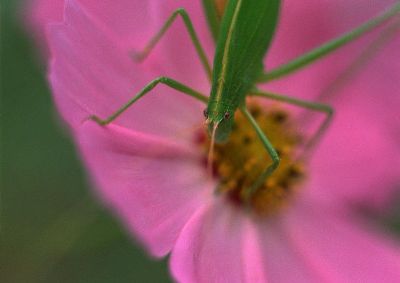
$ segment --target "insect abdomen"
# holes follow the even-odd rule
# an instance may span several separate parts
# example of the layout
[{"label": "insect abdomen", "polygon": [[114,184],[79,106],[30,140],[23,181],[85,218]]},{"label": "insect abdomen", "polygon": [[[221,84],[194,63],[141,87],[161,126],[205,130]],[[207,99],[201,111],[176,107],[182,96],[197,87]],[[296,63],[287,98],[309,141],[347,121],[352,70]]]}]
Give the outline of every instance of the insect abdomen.
[{"label": "insect abdomen", "polygon": [[264,55],[271,41],[276,25],[280,3],[280,0],[247,1],[249,0],[230,0],[223,17],[214,60],[213,81],[209,107],[209,111],[227,111],[219,109],[228,108],[233,111],[240,105],[244,99],[246,94],[254,84],[257,77],[262,69],[262,63]]}]

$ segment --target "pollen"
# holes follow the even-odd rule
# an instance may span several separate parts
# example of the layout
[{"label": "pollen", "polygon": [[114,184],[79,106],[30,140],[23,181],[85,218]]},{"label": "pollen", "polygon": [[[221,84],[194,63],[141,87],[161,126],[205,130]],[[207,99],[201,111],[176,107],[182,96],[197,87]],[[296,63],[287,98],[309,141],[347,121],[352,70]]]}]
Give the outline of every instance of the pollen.
[{"label": "pollen", "polygon": [[[305,178],[305,171],[304,164],[297,158],[302,145],[302,138],[294,121],[289,112],[278,106],[271,106],[267,107],[252,102],[249,106],[249,110],[280,156],[281,162],[277,170],[265,180],[263,184],[249,197],[249,189],[272,161],[267,152],[253,128],[246,118],[238,111],[236,112],[234,128],[227,143],[215,145],[212,163],[214,175],[218,182],[217,193],[225,196],[233,203],[242,207],[259,216],[267,216],[278,213],[289,204],[298,187],[302,184]],[[210,146],[210,139],[202,138],[199,143],[206,156]],[[208,136],[204,132],[203,137]]]}]

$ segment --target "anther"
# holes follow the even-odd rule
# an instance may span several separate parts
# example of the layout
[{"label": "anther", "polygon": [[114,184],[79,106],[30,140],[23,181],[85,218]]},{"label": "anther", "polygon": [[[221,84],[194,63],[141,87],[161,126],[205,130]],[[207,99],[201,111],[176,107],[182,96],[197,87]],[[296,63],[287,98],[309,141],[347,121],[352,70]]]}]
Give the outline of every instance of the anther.
[{"label": "anther", "polygon": [[275,123],[280,124],[284,123],[287,119],[288,117],[287,113],[286,113],[282,111],[278,111],[272,114],[273,118],[273,119]]},{"label": "anther", "polygon": [[246,145],[250,143],[252,139],[251,138],[251,137],[247,135],[243,137],[242,141],[244,145]]},{"label": "anther", "polygon": [[[249,123],[241,113],[237,112],[234,126],[236,130],[232,132],[227,143],[214,145],[213,156],[209,155],[208,164],[212,166],[215,173],[214,177],[219,181],[218,192],[227,197],[233,203],[259,216],[270,215],[284,208],[295,191],[293,187],[298,185],[303,179],[303,167],[295,157],[296,149],[301,148],[299,134],[288,113],[284,110],[275,108],[265,109],[253,103],[249,108],[260,127],[268,136],[280,156],[281,162],[277,170],[253,193],[249,194],[248,188],[253,184],[272,161],[266,150]],[[203,144],[204,151],[209,153],[213,146],[213,141],[207,140]],[[223,119],[232,118],[230,112],[225,112]]]}]

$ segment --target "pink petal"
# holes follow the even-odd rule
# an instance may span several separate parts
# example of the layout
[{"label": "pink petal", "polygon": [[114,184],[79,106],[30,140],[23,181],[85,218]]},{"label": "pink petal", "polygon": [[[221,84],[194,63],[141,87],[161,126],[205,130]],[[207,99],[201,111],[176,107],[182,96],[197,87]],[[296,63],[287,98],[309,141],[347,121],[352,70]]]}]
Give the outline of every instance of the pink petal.
[{"label": "pink petal", "polygon": [[[398,110],[400,106],[399,92],[400,86],[400,63],[397,59],[400,55],[400,39],[395,35],[381,49],[340,87],[333,92],[329,103],[335,108],[336,112],[333,124],[324,138],[310,168],[311,182],[305,186],[311,190],[304,198],[317,196],[326,201],[370,201],[380,202],[392,193],[393,184],[400,174],[400,151],[398,144],[400,133]],[[353,28],[388,8],[394,1],[369,1],[362,0],[352,1],[317,1],[311,0],[306,3],[294,1],[286,1],[282,11],[282,16],[277,35],[267,60],[267,68],[281,64],[320,44]],[[379,29],[298,73],[273,83],[267,87],[297,97],[303,97],[311,100],[331,90],[336,78],[350,65],[372,40],[376,38],[383,29]],[[300,30],[292,27],[302,27]]]},{"label": "pink petal", "polygon": [[48,56],[49,52],[46,40],[45,29],[46,25],[50,23],[59,22],[63,21],[63,14],[64,0],[26,0],[26,1],[22,15],[23,15],[23,21],[29,34],[34,38],[35,42],[39,47],[43,53],[43,55]]},{"label": "pink petal", "polygon": [[[157,76],[146,64],[142,65],[134,64],[127,53],[103,27],[100,23],[82,9],[75,1],[71,0],[66,3],[65,18],[65,23],[51,26],[49,32],[49,41],[52,54],[52,62],[49,76],[58,106],[64,118],[73,128],[77,128],[88,115],[93,114],[105,118],[123,105],[137,92]],[[143,132],[167,136],[177,138],[188,137],[188,133],[193,132],[193,128],[198,126],[202,120],[201,110],[204,106],[193,99],[164,86],[158,86],[148,95],[122,114],[114,123]]]},{"label": "pink petal", "polygon": [[[117,1],[107,0],[102,1],[90,0],[79,0],[79,3],[88,10],[98,19],[117,35],[121,36],[121,38],[132,37],[139,30],[146,33],[146,27],[151,27],[156,20],[154,10],[155,6],[160,1],[139,1],[121,0]],[[44,40],[47,24],[55,22],[60,22],[63,20],[64,6],[66,1],[62,0],[28,0],[26,11],[29,23],[39,36]],[[141,26],[144,21],[150,23],[145,27]]]},{"label": "pink petal", "polygon": [[[321,206],[314,205],[313,208],[303,203],[284,219],[282,223],[282,230],[285,230],[286,235],[287,245],[291,245],[293,250],[297,250],[312,263],[320,267],[314,271],[327,270],[327,281],[340,282],[398,282],[400,275],[400,251],[399,246],[392,243],[383,236],[378,236],[375,231],[368,230],[348,215],[341,215],[337,212],[333,214],[325,209]],[[332,271],[337,272],[334,275]]]},{"label": "pink petal", "polygon": [[[352,29],[369,19],[379,14],[395,2],[391,0],[367,0],[345,1],[341,0],[333,1],[326,1],[310,0],[305,3],[296,1],[285,1],[282,11],[282,16],[274,42],[266,61],[267,70],[286,62]],[[297,73],[274,83],[268,87],[278,91],[285,92],[297,97],[314,98],[326,91],[328,87],[337,77],[340,73],[347,69],[350,64],[379,33],[381,28],[363,37]],[[386,60],[393,63],[399,55],[398,48],[396,54],[386,55]],[[379,65],[374,62],[369,62],[374,68],[379,70]],[[345,89],[335,90],[335,96],[341,94]],[[364,97],[372,93],[364,94]]]},{"label": "pink petal", "polygon": [[[342,0],[330,1],[308,0],[303,2],[299,2],[294,0],[284,1],[281,11],[281,16],[276,34],[268,61],[272,67],[286,62],[310,50],[331,39],[344,33],[377,15],[395,3],[395,0],[356,0],[350,1]],[[355,54],[347,54],[351,58]]]},{"label": "pink petal", "polygon": [[266,274],[266,282],[280,282],[284,283],[295,282],[343,282],[339,280],[338,281],[330,280],[332,278],[332,274],[327,275],[326,269],[318,262],[311,262],[304,252],[291,244],[281,225],[282,218],[275,218],[263,223],[259,223],[259,234],[258,236],[262,250],[265,274]]},{"label": "pink petal", "polygon": [[171,256],[170,267],[174,277],[179,282],[265,282],[264,269],[261,259],[259,242],[255,238],[255,234],[253,224],[248,222],[249,220],[245,218],[241,210],[232,207],[223,200],[217,200],[206,205],[193,216],[187,223],[178,239]]},{"label": "pink petal", "polygon": [[347,85],[341,96],[337,98],[338,103],[346,103],[349,96],[354,98],[364,109],[366,114],[372,117],[387,127],[388,131],[392,134],[396,131],[400,131],[400,115],[398,110],[400,107],[400,60],[396,60],[400,55],[400,28],[397,26],[397,32],[391,35],[387,44],[380,48],[370,64],[365,65],[361,73],[352,80],[351,84]]},{"label": "pink petal", "polygon": [[[172,250],[171,269],[176,279],[185,282],[265,282],[319,282],[324,281],[343,282],[342,277],[351,281],[375,279],[379,281],[378,273],[384,271],[388,282],[398,276],[398,252],[351,225],[347,221],[315,212],[309,215],[300,209],[298,218],[267,223],[260,230],[241,213],[220,200],[211,200],[212,183],[208,182],[191,139],[193,128],[200,124],[202,105],[165,87],[158,87],[105,129],[89,121],[82,125],[82,120],[92,113],[105,118],[117,109],[152,79],[165,74],[207,93],[208,88],[204,73],[180,19],[144,64],[135,64],[129,57],[129,50],[140,48],[158,29],[176,7],[176,2],[124,1],[116,3],[109,1],[82,1],[82,5],[73,0],[67,0],[64,23],[55,25],[49,29],[48,38],[52,53],[52,62],[49,76],[58,108],[73,130],[93,179],[99,188],[100,196],[120,217],[127,228],[137,235],[154,256],[163,256]],[[393,132],[387,122],[392,122],[399,99],[395,98],[386,104],[376,97],[396,92],[399,81],[396,76],[399,66],[383,64],[388,60],[393,61],[399,53],[392,48],[374,62],[356,83],[347,86],[345,99],[338,99],[338,115],[332,130],[325,139],[313,162],[311,184],[303,196],[312,206],[312,200],[328,200],[340,204],[349,199],[373,199],[387,193],[385,184],[400,174],[399,151],[392,137]],[[287,14],[293,13],[296,17],[284,17],[291,26],[302,27],[304,34],[296,30],[285,33],[285,22],[273,48],[274,52],[267,62],[273,66],[354,26],[382,9],[386,2],[356,13],[341,1],[341,6],[321,1],[313,1],[312,10],[291,0]],[[325,88],[371,38],[366,38],[283,83],[278,81],[272,88],[304,97],[314,97]],[[209,54],[212,55],[212,46],[198,1],[185,1],[184,5],[192,17]],[[395,77],[375,74],[378,69]],[[300,19],[296,26],[288,22]],[[311,19],[304,27],[304,18]]]},{"label": "pink petal", "polygon": [[[195,51],[195,49],[181,18],[178,18],[171,28],[161,40],[148,59],[152,63],[155,70],[164,75],[170,76],[195,88],[200,90],[208,96],[210,89],[210,84],[207,79],[205,71],[200,62],[199,57]],[[201,1],[184,1],[168,0],[157,6],[157,22],[148,33],[145,33],[145,40],[141,42],[131,42],[130,47],[136,49],[141,47],[154,35],[177,8],[184,8],[188,14],[193,23],[194,28],[198,35],[201,44],[208,55],[210,65],[212,66],[213,55],[214,51],[214,44],[211,38],[203,11]]]},{"label": "pink petal", "polygon": [[85,163],[90,168],[92,177],[99,190],[101,199],[121,218],[123,222],[146,246],[153,255],[162,256],[169,252],[174,244],[182,228],[196,210],[211,197],[213,184],[208,181],[197,153],[193,148],[187,145],[136,132],[113,125],[103,128],[92,122],[87,122],[77,132],[77,139],[81,149]]},{"label": "pink petal", "polygon": [[[92,18],[102,24],[103,28],[102,32],[113,34],[113,40],[124,46],[125,52],[142,49],[154,34],[155,35],[175,9],[182,7],[187,10],[202,44],[211,58],[214,48],[203,13],[200,1],[148,1],[130,0],[110,1],[80,0],[79,5],[90,14]],[[184,26],[182,19],[178,18],[171,28],[152,52],[145,62],[148,71],[153,72],[153,77],[162,75],[171,76],[175,79],[186,83],[207,93],[209,88],[205,72],[200,63],[199,58]],[[37,41],[44,47],[44,36],[47,25],[54,22],[61,22],[63,18],[64,6],[64,0],[32,0],[26,11],[29,19],[28,27],[37,35]],[[132,59],[126,58],[127,61]]]},{"label": "pink petal", "polygon": [[338,109],[337,114],[331,128],[322,141],[316,153],[310,166],[310,182],[305,185],[303,198],[313,198],[317,197],[319,202],[332,202],[342,204],[349,202],[360,202],[365,201],[371,204],[383,201],[393,193],[394,183],[400,174],[400,150],[397,143],[381,122],[371,117],[365,107],[350,103]]}]

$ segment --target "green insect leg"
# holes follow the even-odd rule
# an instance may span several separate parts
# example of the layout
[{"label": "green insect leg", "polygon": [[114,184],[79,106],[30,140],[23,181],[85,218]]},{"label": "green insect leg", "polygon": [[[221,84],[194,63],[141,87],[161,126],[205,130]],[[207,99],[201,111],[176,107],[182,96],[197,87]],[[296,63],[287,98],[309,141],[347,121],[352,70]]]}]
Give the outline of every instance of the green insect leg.
[{"label": "green insect leg", "polygon": [[281,78],[299,70],[308,65],[328,55],[339,48],[351,42],[377,27],[385,23],[395,17],[400,15],[400,3],[397,2],[391,6],[388,10],[347,33],[324,44],[296,58],[291,61],[263,74],[259,77],[258,82],[266,82]]},{"label": "green insect leg", "polygon": [[306,143],[305,147],[304,154],[310,154],[311,149],[315,148],[315,145],[319,142],[329,126],[332,120],[334,112],[333,108],[328,105],[319,103],[311,102],[282,95],[268,92],[264,92],[256,90],[251,92],[250,95],[255,96],[267,98],[273,100],[282,102],[301,107],[307,109],[323,113],[326,115],[324,120],[310,140]]},{"label": "green insect leg", "polygon": [[334,80],[324,88],[321,92],[316,98],[317,101],[327,101],[337,96],[338,92],[344,87],[357,75],[365,68],[365,66],[377,56],[384,46],[390,42],[398,36],[400,31],[400,18],[392,24],[391,24],[382,31],[375,40],[374,40],[353,60],[345,70],[338,74]]},{"label": "green insect leg", "polygon": [[188,14],[183,8],[178,8],[180,9],[175,10],[162,27],[156,34],[155,36],[151,38],[147,45],[146,45],[142,51],[138,52],[134,52],[133,56],[135,60],[140,61],[144,60],[159,41],[165,33],[170,27],[174,21],[178,16],[181,16],[186,27],[192,42],[194,44],[196,51],[205,70],[210,80],[212,76],[212,70],[211,68],[204,50],[200,43],[199,39]]},{"label": "green insect leg", "polygon": [[113,121],[124,112],[133,104],[148,93],[153,89],[159,84],[163,84],[181,92],[195,98],[203,103],[207,103],[208,99],[207,97],[197,91],[194,90],[187,86],[167,77],[160,77],[155,79],[149,83],[130,100],[120,108],[108,117],[104,119],[102,119],[95,115],[91,115],[86,119],[92,120],[96,122],[100,125],[107,125]]},{"label": "green insect leg", "polygon": [[272,159],[272,164],[268,165],[268,167],[264,170],[251,187],[246,190],[246,199],[248,202],[257,190],[265,181],[278,167],[280,163],[280,158],[277,152],[256,121],[246,107],[242,106],[240,109],[241,111],[248,120],[256,132],[257,135],[260,139],[263,145]]}]

